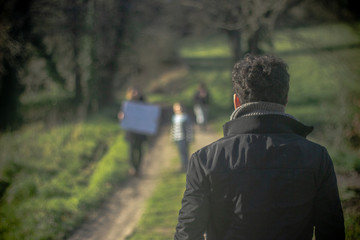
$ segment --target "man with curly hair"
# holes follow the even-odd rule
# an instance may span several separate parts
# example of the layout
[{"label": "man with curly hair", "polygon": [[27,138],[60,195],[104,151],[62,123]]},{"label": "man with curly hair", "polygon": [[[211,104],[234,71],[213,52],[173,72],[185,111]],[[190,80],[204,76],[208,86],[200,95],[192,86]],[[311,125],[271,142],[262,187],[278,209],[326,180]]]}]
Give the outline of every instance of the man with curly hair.
[{"label": "man with curly hair", "polygon": [[306,136],[314,129],[301,123],[291,115],[285,113],[289,88],[289,77],[287,64],[279,58],[270,55],[260,56],[248,55],[234,66],[232,77],[234,93],[234,111],[229,122],[224,125],[224,137],[195,152],[189,162],[185,190],[174,239],[204,239],[204,233],[208,240],[230,239],[273,240],[291,239],[312,240],[315,233],[316,239],[345,239],[343,214],[338,192],[337,181],[332,161],[325,147],[306,139]]}]

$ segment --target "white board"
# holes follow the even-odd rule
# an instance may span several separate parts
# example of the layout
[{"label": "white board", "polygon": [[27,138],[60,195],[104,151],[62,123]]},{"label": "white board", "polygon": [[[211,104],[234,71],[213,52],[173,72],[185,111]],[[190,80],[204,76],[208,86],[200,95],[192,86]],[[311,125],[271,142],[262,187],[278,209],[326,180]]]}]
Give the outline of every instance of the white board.
[{"label": "white board", "polygon": [[160,106],[153,104],[149,104],[141,102],[129,101],[125,101],[123,107],[124,117],[121,122],[121,127],[125,130],[147,135],[153,135],[157,134],[161,110]]}]

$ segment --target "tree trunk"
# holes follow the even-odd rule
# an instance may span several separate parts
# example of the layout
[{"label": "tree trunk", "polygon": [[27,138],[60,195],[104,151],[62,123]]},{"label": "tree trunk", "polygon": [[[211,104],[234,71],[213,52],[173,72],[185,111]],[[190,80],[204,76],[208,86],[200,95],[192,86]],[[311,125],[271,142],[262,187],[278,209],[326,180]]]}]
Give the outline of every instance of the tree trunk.
[{"label": "tree trunk", "polygon": [[[115,100],[114,91],[114,82],[116,75],[119,70],[118,61],[119,55],[122,50],[122,43],[126,30],[126,26],[128,18],[130,0],[119,0],[105,3],[94,0],[91,4],[94,4],[89,7],[93,9],[90,22],[92,22],[94,31],[92,35],[92,44],[91,55],[92,63],[90,81],[90,104],[97,106],[100,108],[109,106],[114,104]],[[115,27],[110,29],[106,27],[109,21],[115,21],[114,24]],[[114,9],[110,15],[108,10],[110,8]]]},{"label": "tree trunk", "polygon": [[81,104],[84,98],[84,93],[83,86],[81,81],[82,75],[80,66],[79,61],[79,52],[80,50],[77,41],[78,41],[78,37],[74,36],[73,49],[74,56],[73,54],[74,60],[74,67],[75,87],[75,99],[76,103]]},{"label": "tree trunk", "polygon": [[9,63],[7,59],[3,59],[4,74],[1,74],[0,93],[0,110],[1,108],[0,115],[1,115],[0,120],[0,130],[4,131],[5,130],[13,130],[17,128],[21,123],[22,119],[20,114],[18,110],[20,104],[19,100],[20,96],[24,89],[20,82],[18,75],[18,69],[14,65]]},{"label": "tree trunk", "polygon": [[22,69],[28,58],[26,51],[26,45],[30,42],[32,31],[31,13],[30,9],[33,3],[33,0],[25,1],[18,0],[16,1],[9,1],[2,3],[2,8],[0,8],[0,28],[7,25],[10,29],[7,31],[2,32],[4,41],[0,41],[0,124],[0,130],[14,130],[21,124],[20,103],[20,96],[24,89],[24,88],[21,84],[18,73]]},{"label": "tree trunk", "polygon": [[248,52],[255,55],[261,53],[261,50],[259,49],[260,31],[261,29],[259,28],[258,30],[254,32],[248,40]]},{"label": "tree trunk", "polygon": [[235,62],[239,61],[242,57],[243,55],[241,45],[241,31],[239,30],[226,30],[230,43],[231,49],[232,47],[233,58],[234,62]]},{"label": "tree trunk", "polygon": [[84,94],[83,86],[81,82],[82,80],[82,74],[80,64],[80,59],[79,57],[81,49],[81,43],[80,45],[81,37],[81,30],[83,26],[83,19],[81,16],[81,12],[83,9],[83,1],[78,2],[74,2],[70,0],[68,0],[67,8],[68,16],[68,23],[70,35],[72,49],[73,55],[73,69],[75,84],[75,95],[74,99],[77,105],[81,105],[84,98],[83,94]]}]

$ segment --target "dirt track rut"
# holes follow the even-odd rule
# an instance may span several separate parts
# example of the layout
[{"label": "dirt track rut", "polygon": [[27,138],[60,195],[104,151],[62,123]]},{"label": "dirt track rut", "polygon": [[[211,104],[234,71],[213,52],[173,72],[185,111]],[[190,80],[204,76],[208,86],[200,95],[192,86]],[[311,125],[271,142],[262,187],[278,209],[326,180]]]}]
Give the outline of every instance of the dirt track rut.
[{"label": "dirt track rut", "polygon": [[[161,171],[168,167],[171,162],[170,160],[177,154],[175,146],[169,140],[169,132],[168,128],[163,128],[155,141],[151,145],[144,159],[142,169],[141,177],[132,177],[116,190],[114,194],[95,212],[90,215],[84,223],[72,236],[67,239],[72,240],[124,240],[131,235],[139,220],[144,210],[146,201],[152,194],[158,182]],[[195,130],[195,142],[191,149],[196,149],[215,140],[219,136],[211,131],[206,131]]]}]

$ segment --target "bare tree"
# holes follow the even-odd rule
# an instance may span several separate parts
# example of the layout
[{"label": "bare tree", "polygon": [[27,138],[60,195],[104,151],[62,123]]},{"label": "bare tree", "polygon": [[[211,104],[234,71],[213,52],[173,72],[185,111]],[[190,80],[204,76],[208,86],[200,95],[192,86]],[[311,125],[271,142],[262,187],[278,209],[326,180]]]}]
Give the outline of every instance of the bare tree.
[{"label": "bare tree", "polygon": [[[277,18],[286,10],[290,0],[244,0],[240,1],[236,0],[184,0],[182,6],[196,8],[208,24],[218,29],[224,30],[229,38],[235,62],[247,51],[253,53],[259,53],[259,42],[267,36],[270,36],[275,26]],[[244,51],[241,42],[243,39],[247,39],[248,45],[248,49]]]},{"label": "bare tree", "polygon": [[92,0],[89,7],[90,17],[89,15],[91,32],[91,74],[89,83],[91,102],[101,107],[110,105],[114,103],[114,83],[116,75],[119,70],[119,57],[125,47],[123,42],[127,29],[129,14],[131,7],[131,1],[127,0],[112,0],[108,1]]},{"label": "bare tree", "polygon": [[78,1],[70,0],[66,0],[64,7],[65,16],[66,16],[65,26],[68,31],[72,52],[73,70],[75,82],[75,101],[80,105],[84,99],[84,91],[85,91],[82,77],[82,73],[80,65],[80,60],[79,58],[81,50],[81,41],[83,37],[84,33],[85,24],[86,8],[87,0],[76,0]]}]

